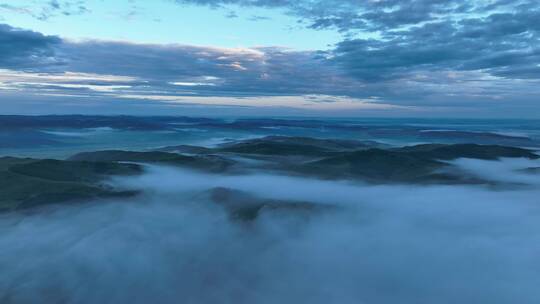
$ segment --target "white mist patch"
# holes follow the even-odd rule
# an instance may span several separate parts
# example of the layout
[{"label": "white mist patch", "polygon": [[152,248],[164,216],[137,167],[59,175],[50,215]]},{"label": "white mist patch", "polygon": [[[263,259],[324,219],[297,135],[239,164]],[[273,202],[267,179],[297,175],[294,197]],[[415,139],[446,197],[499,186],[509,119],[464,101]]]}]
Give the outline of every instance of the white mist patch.
[{"label": "white mist patch", "polygon": [[[378,186],[263,174],[235,176],[203,174],[174,168],[151,166],[143,176],[119,179],[112,182],[123,187],[144,189],[146,194],[129,201],[96,202],[79,206],[63,207],[31,215],[3,215],[0,219],[0,302],[11,303],[59,302],[66,303],[369,303],[449,304],[453,303],[538,304],[540,277],[540,190],[537,186],[494,191],[482,186]],[[263,198],[294,200],[336,205],[336,211],[318,213],[306,218],[284,213],[264,212],[254,223],[233,222],[222,208],[195,195],[215,187],[227,187],[245,191]],[[460,162],[472,172],[489,168],[501,174],[508,170],[506,162]]]},{"label": "white mist patch", "polygon": [[110,132],[115,131],[115,129],[108,127],[99,127],[95,128],[77,129],[80,131],[75,131],[74,129],[68,130],[42,130],[41,132],[48,134],[64,137],[85,137],[92,136],[103,133],[107,133]]},{"label": "white mist patch", "polygon": [[486,160],[468,159],[464,158],[451,161],[450,163],[456,166],[461,170],[471,175],[476,176],[489,181],[513,183],[519,183],[529,185],[540,186],[540,174],[532,174],[527,172],[528,169],[540,167],[540,159],[535,160],[523,158],[503,158],[499,160]]}]

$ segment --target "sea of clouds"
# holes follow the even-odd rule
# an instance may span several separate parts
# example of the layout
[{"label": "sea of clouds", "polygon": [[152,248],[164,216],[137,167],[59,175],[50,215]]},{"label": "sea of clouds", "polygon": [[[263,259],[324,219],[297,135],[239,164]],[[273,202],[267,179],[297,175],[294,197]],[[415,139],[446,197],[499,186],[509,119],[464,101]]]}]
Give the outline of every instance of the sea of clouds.
[{"label": "sea of clouds", "polygon": [[[55,207],[32,212],[0,215],[0,303],[321,303],[443,304],[466,303],[540,303],[540,174],[523,172],[521,168],[540,167],[539,161],[517,160],[485,161],[462,159],[453,162],[461,171],[493,181],[486,185],[372,185],[342,181],[332,181],[266,174],[262,172],[233,176],[204,174],[175,168],[151,166],[143,176],[111,180],[117,187],[144,189],[143,194],[130,200],[92,202],[85,204]],[[223,206],[209,202],[204,193],[215,187],[224,187],[245,191],[262,198],[313,202],[337,207],[308,215],[284,211],[265,211],[253,222],[233,221]]]}]

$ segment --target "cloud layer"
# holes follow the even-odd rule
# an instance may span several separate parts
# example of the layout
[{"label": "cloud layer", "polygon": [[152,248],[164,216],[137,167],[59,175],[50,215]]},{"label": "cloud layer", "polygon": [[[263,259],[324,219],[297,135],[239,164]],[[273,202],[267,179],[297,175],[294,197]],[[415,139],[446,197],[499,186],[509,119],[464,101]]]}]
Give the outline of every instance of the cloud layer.
[{"label": "cloud layer", "polygon": [[[447,70],[487,70],[490,74],[510,78],[539,78],[539,31],[540,7],[536,1],[527,0],[523,1],[492,0],[478,1],[450,0],[418,0],[356,1],[350,0],[328,1],[206,0],[177,0],[182,4],[208,5],[218,7],[230,5],[251,6],[271,8],[283,8],[303,21],[308,22],[307,26],[318,29],[327,28],[334,28],[351,34],[350,38],[340,43],[334,53],[351,73],[358,78],[369,81],[376,81],[385,78],[403,76],[404,72],[417,72],[422,69]],[[355,33],[370,34],[371,38],[355,38]]]},{"label": "cloud layer", "polygon": [[[97,202],[87,205],[58,208],[21,217],[16,214],[0,217],[3,274],[0,278],[0,297],[4,302],[33,303],[37,301],[87,303],[146,302],[175,303],[180,299],[186,303],[389,303],[460,303],[535,304],[539,296],[538,253],[539,248],[538,176],[517,173],[517,169],[538,165],[537,161],[484,162],[462,160],[457,163],[465,170],[480,173],[488,167],[494,180],[529,184],[525,186],[495,190],[480,186],[407,186],[393,185],[373,186],[253,173],[247,176],[223,176],[202,174],[172,168],[152,167],[145,176],[114,181],[120,185],[144,189],[146,194],[129,202]],[[235,188],[263,198],[306,201],[337,206],[321,213],[265,210],[254,223],[232,222],[221,205],[209,202],[204,194],[207,189],[218,186]]]},{"label": "cloud layer", "polygon": [[[55,94],[79,94],[112,98],[133,97],[152,100],[175,100],[179,97],[197,96],[208,97],[298,96],[315,95],[345,97],[353,100],[436,110],[452,108],[504,113],[504,108],[526,113],[538,108],[537,98],[540,86],[540,5],[534,1],[485,0],[473,2],[460,0],[416,1],[292,1],[238,0],[176,0],[180,5],[202,5],[229,11],[243,6],[282,10],[296,17],[305,26],[317,29],[334,29],[343,32],[345,39],[329,50],[296,51],[280,47],[264,46],[231,49],[207,46],[138,44],[123,42],[86,40],[76,42],[4,25],[0,26],[0,50],[3,54],[0,65],[6,75],[23,72],[44,75],[42,81],[27,83],[4,76],[0,87],[25,92]],[[93,80],[56,82],[52,86],[45,78],[66,73],[118,76],[131,79],[123,83],[108,83],[100,76]]]},{"label": "cloud layer", "polygon": [[0,52],[3,56],[0,56],[0,67],[7,68],[20,69],[50,65],[49,59],[54,58],[54,46],[61,44],[61,39],[57,37],[44,35],[33,31],[17,29],[4,24],[0,24]]}]

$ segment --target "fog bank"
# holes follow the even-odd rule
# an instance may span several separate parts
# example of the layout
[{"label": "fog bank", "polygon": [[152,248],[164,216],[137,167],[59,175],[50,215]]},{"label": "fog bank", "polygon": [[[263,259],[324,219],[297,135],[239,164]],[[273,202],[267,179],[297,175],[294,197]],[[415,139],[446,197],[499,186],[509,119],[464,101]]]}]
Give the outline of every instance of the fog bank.
[{"label": "fog bank", "polygon": [[[412,303],[416,304],[475,303],[538,303],[540,280],[540,175],[520,170],[539,166],[537,161],[524,160],[481,161],[461,159],[454,162],[462,171],[510,184],[500,188],[489,185],[457,186],[370,185],[348,182],[327,181],[256,173],[236,176],[212,175],[165,167],[149,167],[143,176],[117,179],[110,182],[121,187],[143,189],[144,193],[135,199],[127,201],[103,201],[67,207],[60,206],[32,214],[5,214],[0,216],[0,302],[5,303],[313,303]],[[233,188],[267,199],[303,201],[335,206],[331,211],[300,215],[294,212],[266,210],[253,222],[233,221],[223,207],[208,200],[204,193],[215,187]]]}]

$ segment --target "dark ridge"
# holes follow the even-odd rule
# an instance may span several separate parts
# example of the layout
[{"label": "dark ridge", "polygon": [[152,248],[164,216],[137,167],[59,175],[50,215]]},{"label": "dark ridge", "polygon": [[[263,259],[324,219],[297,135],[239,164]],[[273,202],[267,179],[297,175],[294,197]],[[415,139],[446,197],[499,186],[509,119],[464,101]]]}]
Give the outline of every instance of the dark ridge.
[{"label": "dark ridge", "polygon": [[462,144],[447,145],[433,144],[425,144],[395,149],[394,151],[409,153],[418,155],[425,158],[447,160],[459,158],[470,158],[491,160],[503,157],[522,157],[532,159],[536,159],[540,157],[531,151],[531,150],[513,147],[494,145]]},{"label": "dark ridge", "polygon": [[225,171],[235,163],[222,157],[209,155],[199,156],[191,156],[174,153],[156,151],[146,152],[141,152],[114,150],[105,150],[107,151],[85,152],[77,154],[69,158],[69,160],[76,161],[107,162],[117,162],[121,161],[130,162],[153,163],[157,163],[174,165],[214,172],[221,172]]},{"label": "dark ridge", "polygon": [[216,120],[207,118],[184,117],[140,116],[97,116],[75,115],[57,115],[35,116],[0,115],[0,130],[32,129],[47,128],[71,128],[78,129],[104,127],[127,130],[166,130],[173,129],[175,123],[183,123],[190,124],[214,122]]},{"label": "dark ridge", "polygon": [[0,121],[0,148],[27,148],[59,145],[63,144],[61,142],[56,140],[56,136],[51,135],[46,133],[34,130],[19,130],[16,132],[9,131],[4,130],[5,126],[2,126]]},{"label": "dark ridge", "polygon": [[420,131],[419,134],[421,137],[434,138],[445,138],[443,137],[452,138],[469,138],[472,140],[480,140],[478,141],[487,140],[501,140],[505,141],[512,140],[510,141],[532,142],[532,139],[528,138],[528,137],[507,135],[489,132],[481,132],[459,131],[450,131],[439,130],[435,131]]},{"label": "dark ridge", "polygon": [[119,191],[102,183],[105,179],[115,175],[131,175],[140,173],[141,169],[138,165],[115,163],[98,163],[52,160],[40,160],[25,158],[0,157],[0,186],[2,184],[0,200],[0,211],[18,210],[53,204],[84,201],[96,198],[119,197],[133,196],[137,193],[133,191]]},{"label": "dark ridge", "polygon": [[18,164],[9,167],[8,171],[19,174],[53,181],[78,182],[95,182],[101,180],[104,176],[119,175],[133,175],[142,173],[142,169],[139,165],[133,164],[127,164],[107,162],[66,161],[46,159],[44,160],[39,160],[26,163]]},{"label": "dark ridge", "polygon": [[311,213],[334,208],[333,206],[317,204],[308,202],[287,200],[276,200],[260,198],[245,192],[228,188],[219,187],[209,190],[209,196],[211,201],[225,208],[225,209],[233,219],[243,221],[252,221],[257,219],[263,211],[279,211],[281,210]]},{"label": "dark ridge", "polygon": [[372,141],[361,142],[363,141],[332,139],[323,139],[307,137],[270,136],[269,136],[263,138],[246,140],[224,144],[217,148],[216,150],[223,152],[269,155],[291,155],[314,156],[324,155],[333,152],[349,151],[368,148],[382,145]]},{"label": "dark ridge", "polygon": [[328,124],[324,121],[314,120],[297,120],[275,119],[266,119],[239,119],[229,122],[221,121],[217,121],[205,123],[201,123],[200,126],[211,128],[236,129],[241,130],[253,130],[258,129],[263,130],[268,127],[286,127],[309,128],[319,128],[323,127]]},{"label": "dark ridge", "polygon": [[294,169],[309,174],[313,174],[329,178],[361,178],[370,180],[394,182],[395,181],[406,181],[411,182],[421,180],[433,173],[433,172],[446,166],[446,164],[438,161],[410,154],[378,149],[371,149],[362,151],[356,151],[326,158],[301,165]]},{"label": "dark ridge", "polygon": [[153,151],[166,152],[182,153],[191,154],[209,154],[214,152],[215,151],[211,148],[189,145],[178,145],[176,146],[169,146],[163,147],[155,150]]},{"label": "dark ridge", "polygon": [[441,172],[443,169],[451,165],[442,161],[460,158],[471,158],[492,160],[504,157],[524,157],[532,159],[539,157],[530,150],[511,147],[497,146],[487,146],[471,144],[443,145],[422,145],[393,149],[371,149],[340,153],[336,155],[287,168],[297,172],[328,178],[357,178],[369,181],[380,182],[411,182],[416,183],[420,182],[463,183],[479,183],[476,179],[465,178]]}]

